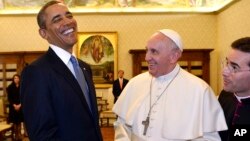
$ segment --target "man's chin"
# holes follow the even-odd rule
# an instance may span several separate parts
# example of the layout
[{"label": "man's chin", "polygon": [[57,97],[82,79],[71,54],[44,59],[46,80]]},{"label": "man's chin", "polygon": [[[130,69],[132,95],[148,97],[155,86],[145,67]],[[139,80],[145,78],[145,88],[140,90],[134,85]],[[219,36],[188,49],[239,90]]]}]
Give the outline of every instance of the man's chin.
[{"label": "man's chin", "polygon": [[227,92],[232,92],[232,89],[228,88],[230,87],[225,86],[224,85],[223,90]]},{"label": "man's chin", "polygon": [[154,71],[150,71],[149,69],[149,73],[153,76],[154,76],[155,78],[156,74]]}]

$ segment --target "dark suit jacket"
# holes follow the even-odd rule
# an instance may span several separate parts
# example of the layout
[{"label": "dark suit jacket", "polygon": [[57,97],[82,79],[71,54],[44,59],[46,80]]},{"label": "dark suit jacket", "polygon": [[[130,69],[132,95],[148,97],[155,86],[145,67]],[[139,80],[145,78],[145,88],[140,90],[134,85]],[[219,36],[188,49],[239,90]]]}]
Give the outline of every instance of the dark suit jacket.
[{"label": "dark suit jacket", "polygon": [[87,64],[80,60],[78,60],[88,84],[92,106],[92,113],[89,109],[87,103],[79,85],[73,74],[72,74],[70,70],[55,53],[50,47],[47,53],[31,64],[29,65],[23,70],[21,80],[21,102],[23,109],[25,122],[28,134],[31,141],[97,141],[101,141],[102,139],[98,121],[99,117],[98,117],[96,97],[95,91],[92,79],[92,73],[90,68]]},{"label": "dark suit jacket", "polygon": [[241,126],[245,126],[245,125],[249,126],[250,124],[250,99],[243,99],[242,102],[243,106],[239,108],[237,113],[239,114],[239,117],[234,120],[235,125],[233,126],[232,124],[234,116],[235,110],[236,112],[236,108],[238,101],[236,97],[235,97],[233,93],[230,93],[223,90],[219,96],[219,99],[218,99],[221,105],[225,115],[226,121],[228,126],[228,130],[219,132],[219,133],[221,137],[222,141],[233,141],[234,139],[232,138],[234,131],[234,127]]},{"label": "dark suit jacket", "polygon": [[123,77],[123,81],[122,90],[120,87],[119,79],[116,79],[113,83],[113,88],[112,92],[114,96],[114,104],[116,102],[122,91],[127,84],[129,80],[128,80],[124,78]]}]

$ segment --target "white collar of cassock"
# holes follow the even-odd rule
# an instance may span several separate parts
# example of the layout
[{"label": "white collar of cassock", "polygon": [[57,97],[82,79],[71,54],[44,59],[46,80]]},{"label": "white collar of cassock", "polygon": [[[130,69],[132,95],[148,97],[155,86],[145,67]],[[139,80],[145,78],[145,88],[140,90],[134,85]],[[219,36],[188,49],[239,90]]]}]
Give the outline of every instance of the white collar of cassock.
[{"label": "white collar of cassock", "polygon": [[180,68],[179,64],[177,64],[173,70],[169,73],[158,77],[156,78],[154,77],[153,81],[157,81],[161,83],[163,82],[170,81],[178,72]]},{"label": "white collar of cassock", "polygon": [[242,97],[244,96],[238,96],[235,92],[234,94],[235,96],[240,103],[242,99],[250,98],[250,96],[246,96]]}]

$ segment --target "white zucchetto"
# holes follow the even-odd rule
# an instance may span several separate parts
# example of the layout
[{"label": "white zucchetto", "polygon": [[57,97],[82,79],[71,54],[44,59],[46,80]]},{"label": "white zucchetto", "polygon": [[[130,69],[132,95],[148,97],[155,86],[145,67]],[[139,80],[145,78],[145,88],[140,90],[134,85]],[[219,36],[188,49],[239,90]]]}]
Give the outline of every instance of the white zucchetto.
[{"label": "white zucchetto", "polygon": [[181,51],[183,51],[183,47],[182,40],[180,36],[176,31],[169,29],[163,29],[158,31],[160,32],[172,40],[177,46]]}]

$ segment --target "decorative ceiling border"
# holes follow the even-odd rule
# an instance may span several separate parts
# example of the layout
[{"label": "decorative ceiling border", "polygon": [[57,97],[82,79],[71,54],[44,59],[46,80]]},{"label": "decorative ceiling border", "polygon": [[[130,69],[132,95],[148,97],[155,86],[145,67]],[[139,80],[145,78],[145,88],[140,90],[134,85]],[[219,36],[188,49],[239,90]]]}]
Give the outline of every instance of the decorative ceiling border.
[{"label": "decorative ceiling border", "polygon": [[[222,9],[231,3],[240,0],[169,0],[167,4],[163,2],[167,0],[147,0],[148,1],[154,1],[152,2],[146,2],[146,0],[90,0],[88,0],[93,2],[91,3],[83,3],[84,0],[64,0],[65,2],[73,13],[145,13],[149,12],[154,13],[162,13],[181,12],[188,13],[192,12],[197,13],[210,13],[218,11]],[[4,15],[13,14],[37,14],[39,9],[42,4],[41,1],[45,0],[0,0],[0,14]],[[34,2],[38,2],[35,5]],[[22,2],[24,3],[19,3]]]}]

